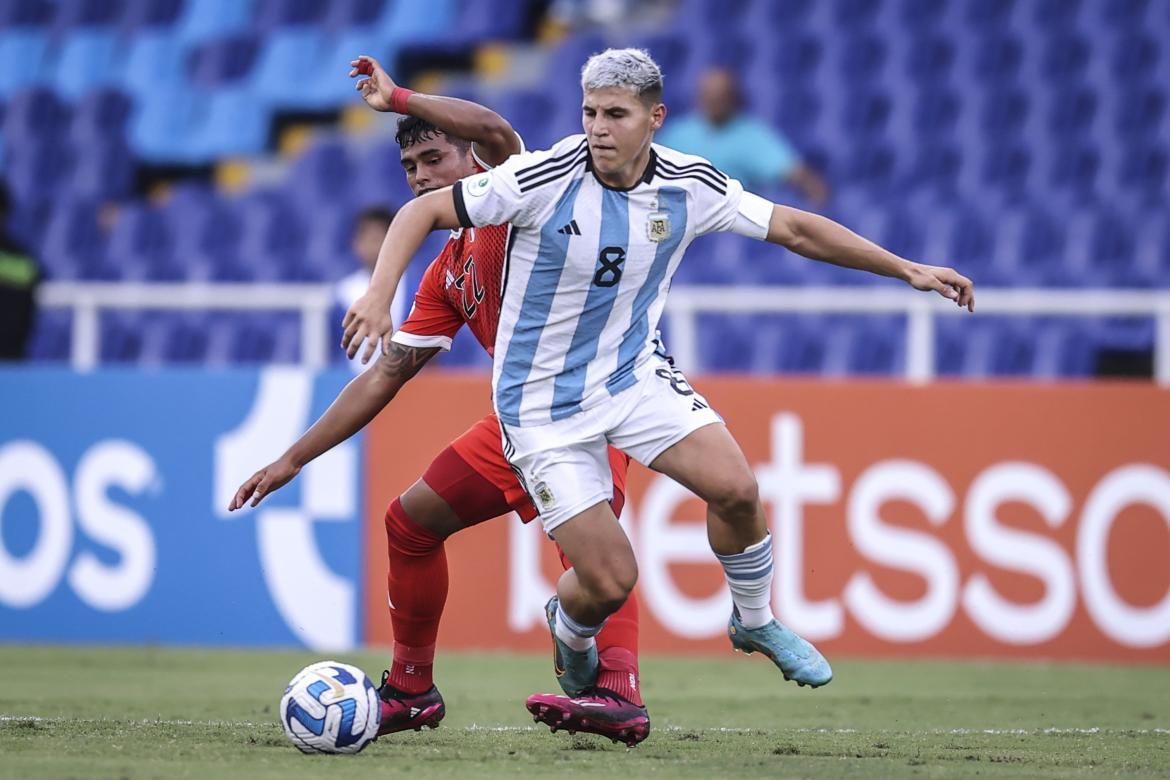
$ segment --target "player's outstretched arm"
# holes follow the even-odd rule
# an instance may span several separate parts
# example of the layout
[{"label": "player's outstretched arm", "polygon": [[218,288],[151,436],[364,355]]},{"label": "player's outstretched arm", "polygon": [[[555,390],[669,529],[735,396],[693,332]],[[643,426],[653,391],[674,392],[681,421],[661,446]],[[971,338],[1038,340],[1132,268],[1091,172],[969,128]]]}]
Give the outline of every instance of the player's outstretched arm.
[{"label": "player's outstretched arm", "polygon": [[396,395],[403,385],[413,377],[440,349],[434,347],[417,348],[391,342],[389,351],[370,369],[351,381],[314,425],[303,435],[277,460],[253,474],[238,490],[229,504],[229,512],[241,508],[250,501],[255,507],[263,498],[291,481],[307,463],[349,438],[368,424]]},{"label": "player's outstretched arm", "polygon": [[389,313],[390,305],[406,267],[429,233],[438,229],[452,229],[460,227],[451,186],[417,197],[399,210],[389,228],[380,250],[369,288],[348,310],[343,320],[344,331],[341,345],[351,360],[361,348],[363,342],[367,342],[361,361],[367,364],[381,341],[383,354],[388,354],[390,345],[389,337],[393,327]]},{"label": "player's outstretched arm", "polygon": [[363,77],[355,86],[369,106],[379,111],[405,113],[427,121],[444,132],[472,142],[480,159],[492,166],[498,165],[510,156],[521,151],[519,138],[508,121],[494,111],[478,103],[449,97],[419,93],[400,88],[373,57],[362,55],[351,62],[350,78]]},{"label": "player's outstretched arm", "polygon": [[901,258],[828,218],[790,207],[774,205],[768,229],[767,240],[811,259],[900,279],[921,291],[935,291],[973,312],[975,306],[974,283],[953,269],[946,267],[925,265]]}]

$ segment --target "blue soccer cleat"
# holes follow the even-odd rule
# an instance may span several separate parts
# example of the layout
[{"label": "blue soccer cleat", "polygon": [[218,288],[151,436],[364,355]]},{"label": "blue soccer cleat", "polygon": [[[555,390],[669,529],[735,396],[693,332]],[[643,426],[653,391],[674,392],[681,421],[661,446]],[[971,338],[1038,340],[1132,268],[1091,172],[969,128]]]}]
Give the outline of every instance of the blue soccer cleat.
[{"label": "blue soccer cleat", "polygon": [[599,661],[595,643],[586,651],[574,651],[557,637],[555,629],[557,611],[559,603],[558,597],[554,595],[546,604],[545,611],[554,647],[554,672],[562,689],[570,697],[579,697],[595,685],[599,672]]},{"label": "blue soccer cleat", "polygon": [[832,681],[832,669],[821,653],[811,644],[774,619],[766,625],[749,629],[742,624],[738,610],[734,609],[728,625],[728,635],[734,649],[749,654],[758,651],[769,657],[782,672],[785,680],[795,681],[801,686],[819,687]]}]

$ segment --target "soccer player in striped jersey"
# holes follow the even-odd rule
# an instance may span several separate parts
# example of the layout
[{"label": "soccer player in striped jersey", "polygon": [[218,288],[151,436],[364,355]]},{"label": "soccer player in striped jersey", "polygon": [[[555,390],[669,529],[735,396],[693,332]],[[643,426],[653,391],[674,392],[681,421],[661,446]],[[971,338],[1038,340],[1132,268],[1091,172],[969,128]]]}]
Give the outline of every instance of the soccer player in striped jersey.
[{"label": "soccer player in striped jersey", "polygon": [[[448,576],[443,541],[450,534],[514,511],[527,523],[538,513],[502,453],[499,425],[493,414],[477,422],[434,459],[422,477],[390,505],[385,518],[389,557],[388,596],[395,640],[392,667],[384,673],[380,691],[383,701],[381,734],[438,725],[446,706],[433,681],[433,663],[438,627],[447,593]],[[390,340],[388,350],[371,369],[352,381],[325,413],[280,459],[254,474],[238,491],[229,509],[257,502],[292,479],[302,466],[358,431],[391,401],[399,389],[437,353],[450,348],[454,336],[466,324],[489,354],[494,346],[500,307],[501,280],[508,225],[456,230],[424,275],[409,317]],[[400,90],[371,57],[355,60],[353,76],[369,76],[357,84],[371,107],[410,115],[399,122],[400,156],[412,191],[419,196],[499,163],[522,148],[521,141],[504,118],[474,103]],[[634,745],[646,737],[651,724],[639,692],[637,656],[638,606],[632,597],[599,636],[602,671],[590,690],[575,689],[560,709],[565,728],[599,734]],[[621,514],[628,457],[612,448],[607,454],[613,491],[612,512]]]},{"label": "soccer player in striped jersey", "polygon": [[[655,334],[672,276],[693,238],[713,231],[730,231],[774,243],[812,259],[892,277],[974,310],[974,284],[956,271],[902,259],[824,217],[772,203],[748,192],[705,160],[652,143],[665,117],[660,69],[645,51],[624,48],[592,56],[582,70],[584,134],[566,138],[547,151],[515,155],[499,167],[418,199],[403,208],[388,233],[368,292],[346,314],[344,342],[350,352],[390,331],[385,309],[410,258],[430,230],[510,222],[512,227],[494,359],[493,394],[507,455],[539,509],[541,522],[572,560],[546,610],[560,675],[586,685],[598,670],[594,637],[631,591],[638,575],[634,554],[609,505],[611,490],[605,455],[608,444],[688,487],[708,504],[708,540],[725,573],[734,605],[727,629],[734,649],[768,655],[786,678],[815,688],[832,680],[831,667],[818,650],[775,620],[770,603],[773,564],[772,545],[754,474],[727,427],[663,352]],[[528,702],[538,717],[552,699],[537,696]]]}]

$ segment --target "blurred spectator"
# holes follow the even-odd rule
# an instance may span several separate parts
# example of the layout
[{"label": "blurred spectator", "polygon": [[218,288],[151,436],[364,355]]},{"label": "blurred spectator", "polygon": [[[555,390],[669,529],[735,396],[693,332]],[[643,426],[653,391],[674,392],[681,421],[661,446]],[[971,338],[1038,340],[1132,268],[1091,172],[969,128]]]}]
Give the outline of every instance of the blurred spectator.
[{"label": "blurred spectator", "polygon": [[31,254],[8,234],[9,195],[6,186],[0,180],[0,360],[19,360],[25,357],[27,344],[35,317],[36,308],[35,293],[41,277],[40,266]]},{"label": "blurred spectator", "polygon": [[730,177],[740,180],[747,189],[760,188],[779,182],[795,187],[812,206],[821,207],[828,201],[829,191],[825,181],[801,160],[799,154],[782,134],[743,111],[739,87],[735,75],[724,68],[713,68],[704,72],[700,79],[698,95],[699,112],[674,120],[669,119],[655,140],[668,147],[706,158]]},{"label": "blurred spectator", "polygon": [[[362,266],[335,283],[335,302],[341,312],[335,319],[335,324],[339,325],[344,314],[355,301],[367,291],[372,273],[382,244],[395,213],[387,207],[373,206],[365,209],[356,217],[351,242],[351,250]],[[391,321],[397,326],[405,320],[405,296],[406,284],[400,284],[391,306]],[[349,363],[354,371],[360,373],[366,366],[361,365],[360,353]],[[372,360],[368,365],[374,365]]]}]

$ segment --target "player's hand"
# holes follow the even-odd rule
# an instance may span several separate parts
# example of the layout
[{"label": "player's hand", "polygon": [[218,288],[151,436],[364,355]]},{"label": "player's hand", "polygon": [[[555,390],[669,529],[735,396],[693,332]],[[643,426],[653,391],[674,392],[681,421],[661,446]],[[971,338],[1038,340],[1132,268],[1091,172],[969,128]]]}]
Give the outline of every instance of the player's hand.
[{"label": "player's hand", "polygon": [[355,87],[369,106],[377,111],[386,112],[391,110],[390,96],[397,85],[374,58],[367,55],[362,55],[351,62],[352,69],[348,75],[352,78],[362,76],[366,77],[356,82]]},{"label": "player's hand", "polygon": [[[343,320],[344,332],[341,345],[350,360],[362,349],[361,363],[366,365],[375,354],[381,342],[383,353],[388,351],[389,338],[393,330],[393,324],[390,317],[388,305],[372,297],[368,291],[349,308]],[[367,342],[363,351],[363,342]]]},{"label": "player's hand", "polygon": [[255,507],[267,495],[285,485],[299,473],[300,467],[284,459],[275,462],[255,473],[239,488],[228,507],[229,512],[244,507],[251,498],[251,506]]},{"label": "player's hand", "polygon": [[975,306],[974,285],[972,281],[951,268],[913,263],[909,270],[907,280],[914,288],[923,291],[936,291],[941,295],[954,301],[960,307],[965,307],[973,313]]}]

